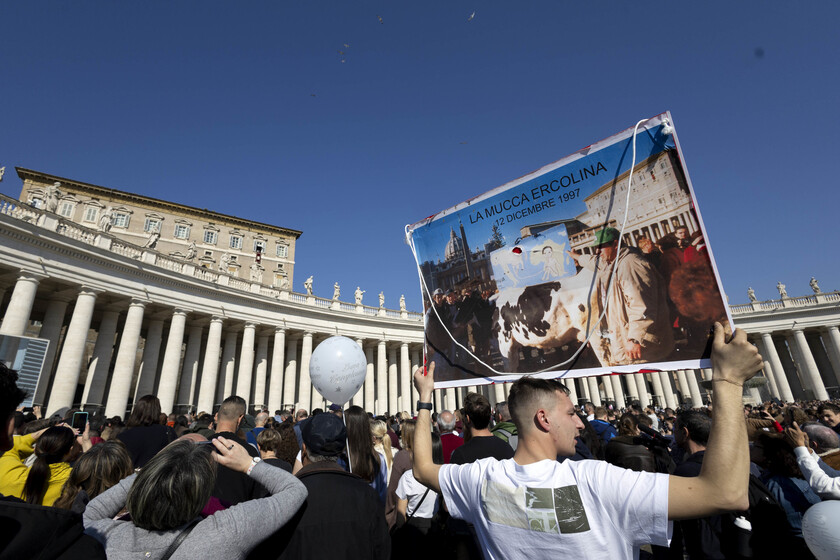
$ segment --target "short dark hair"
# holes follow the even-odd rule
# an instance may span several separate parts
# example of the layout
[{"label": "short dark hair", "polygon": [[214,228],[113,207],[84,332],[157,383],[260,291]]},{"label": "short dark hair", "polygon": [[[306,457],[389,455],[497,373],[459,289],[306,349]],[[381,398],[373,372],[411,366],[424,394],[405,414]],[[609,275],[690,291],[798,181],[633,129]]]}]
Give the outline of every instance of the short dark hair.
[{"label": "short dark hair", "polygon": [[150,426],[155,424],[159,424],[161,419],[161,405],[159,399],[155,396],[150,394],[142,397],[136,402],[126,423],[126,427]]},{"label": "short dark hair", "polygon": [[836,414],[840,414],[840,406],[830,403],[822,403],[818,408],[818,414],[822,414],[825,411],[830,411]]},{"label": "short dark hair", "polygon": [[707,446],[713,420],[708,415],[702,412],[691,410],[680,412],[677,416],[675,426],[675,430],[681,430],[683,427],[687,429],[689,438],[699,445]]},{"label": "short dark hair", "polygon": [[525,429],[530,424],[535,406],[542,403],[547,399],[554,399],[557,391],[561,392],[569,396],[569,391],[565,385],[555,379],[544,379],[527,376],[523,376],[512,385],[509,396],[508,403],[512,419],[514,423],[520,431]]},{"label": "short dark hair", "polygon": [[491,407],[487,398],[478,393],[469,393],[464,400],[464,412],[469,418],[470,425],[476,429],[481,430],[488,427],[491,419]]},{"label": "short dark hair", "polygon": [[225,399],[222,403],[217,413],[220,420],[233,421],[237,421],[240,417],[245,415],[246,411],[246,401],[241,397],[234,395]]},{"label": "short dark hair", "polygon": [[5,424],[14,413],[19,405],[26,398],[27,393],[16,385],[18,378],[17,372],[7,367],[5,363],[0,362],[0,417],[3,421],[5,430]]}]

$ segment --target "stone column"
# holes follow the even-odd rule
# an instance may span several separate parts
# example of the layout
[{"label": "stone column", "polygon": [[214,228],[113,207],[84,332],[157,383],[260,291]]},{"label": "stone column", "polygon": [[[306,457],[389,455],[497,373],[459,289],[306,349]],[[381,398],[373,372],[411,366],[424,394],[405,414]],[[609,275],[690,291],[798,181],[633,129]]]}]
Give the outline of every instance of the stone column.
[{"label": "stone column", "polygon": [[608,401],[615,402],[615,396],[612,384],[610,379],[611,375],[604,375],[599,377],[604,386],[605,398]]},{"label": "stone column", "polygon": [[410,411],[413,407],[411,400],[412,389],[410,368],[409,347],[408,343],[403,342],[400,346],[400,390],[398,398],[398,409],[394,412]]},{"label": "stone column", "polygon": [[303,336],[302,343],[300,370],[300,379],[299,390],[301,406],[307,408],[311,413],[311,402],[312,388],[309,367],[313,346],[313,332],[306,331]]},{"label": "stone column", "polygon": [[91,360],[89,364],[82,399],[83,407],[104,405],[104,395],[110,370],[112,355],[115,343],[119,315],[119,311],[115,309],[106,309],[103,313],[99,326]]},{"label": "stone column", "polygon": [[[676,372],[680,391],[684,400],[690,397],[690,391],[687,380],[684,370],[677,370]],[[692,407],[697,406],[697,403],[692,403]]]},{"label": "stone column", "polygon": [[268,404],[270,414],[273,414],[275,410],[281,409],[283,404],[283,377],[285,357],[285,328],[276,326],[274,334],[274,344],[272,354],[270,376]]},{"label": "stone column", "polygon": [[212,316],[209,327],[208,334],[207,343],[205,351],[197,401],[197,410],[205,411],[213,415],[214,409],[216,389],[218,377],[221,346],[222,331],[224,319],[219,316]]},{"label": "stone column", "polygon": [[610,375],[609,377],[610,381],[613,386],[613,390],[615,397],[616,407],[619,409],[625,408],[626,404],[624,392],[621,383],[621,377],[618,375]]},{"label": "stone column", "polygon": [[646,382],[643,374],[637,373],[632,375],[632,379],[634,379],[636,384],[639,395],[639,400],[642,407],[646,407],[650,404]]},{"label": "stone column", "polygon": [[392,345],[388,350],[388,412],[393,415],[396,410],[398,402],[398,367],[396,346]]},{"label": "stone column", "polygon": [[695,407],[699,407],[703,405],[703,402],[696,376],[695,370],[690,369],[686,371],[686,375],[689,387],[689,390]]},{"label": "stone column", "polygon": [[266,335],[262,335],[257,338],[257,345],[255,371],[254,394],[253,407],[263,407],[267,406],[266,395],[266,379],[268,368],[268,347],[269,337]]},{"label": "stone column", "polygon": [[808,379],[810,385],[814,392],[814,398],[818,400],[828,400],[828,395],[813,356],[806,340],[803,330],[798,328],[793,330],[793,336],[797,350],[802,361],[799,365],[804,378]]},{"label": "stone column", "polygon": [[411,399],[409,403],[409,407],[407,410],[414,415],[416,412],[416,403],[419,399],[419,394],[414,387],[413,380],[414,372],[421,367],[421,356],[419,351],[416,348],[411,351],[411,366],[410,370],[409,383]]},{"label": "stone column", "polygon": [[238,336],[237,331],[228,331],[225,335],[225,340],[222,352],[222,357],[220,369],[220,378],[217,384],[216,402],[222,402],[228,397],[233,395],[233,383],[236,371],[236,355]]},{"label": "stone column", "polygon": [[663,371],[658,373],[662,386],[666,407],[676,410],[678,403],[672,387],[672,377],[670,371]]},{"label": "stone column", "polygon": [[294,409],[299,401],[296,398],[297,366],[297,349],[298,337],[293,337],[289,339],[287,350],[288,360],[286,365],[284,377],[284,404],[291,404]]},{"label": "stone column", "polygon": [[387,348],[385,340],[378,341],[377,356],[376,380],[377,390],[377,395],[375,415],[379,415],[385,412],[387,405],[387,354],[386,356]]},{"label": "stone column", "polygon": [[[580,393],[585,403],[586,402],[591,402],[590,390],[587,378],[582,377],[576,379],[579,385],[580,389]],[[573,404],[578,404],[577,402]]]},{"label": "stone column", "polygon": [[840,329],[836,326],[827,326],[821,334],[831,365],[838,383],[840,385]]},{"label": "stone column", "polygon": [[596,406],[601,406],[602,403],[600,395],[600,391],[598,385],[598,378],[594,376],[591,376],[586,378],[589,390],[589,394],[591,402]]},{"label": "stone column", "polygon": [[761,355],[768,360],[775,375],[774,375],[780,394],[780,398],[786,402],[793,402],[794,398],[782,364],[770,333],[761,333],[761,341],[763,346],[763,350],[760,348]]},{"label": "stone column", "polygon": [[248,321],[244,328],[242,342],[242,346],[240,352],[239,366],[235,394],[246,400],[246,408],[250,409],[251,404],[250,400],[254,360],[254,349],[256,325]]},{"label": "stone column", "polygon": [[195,390],[198,368],[201,356],[201,344],[203,332],[203,328],[199,325],[193,325],[190,327],[186,351],[184,357],[181,377],[177,401],[180,406],[192,407]]},{"label": "stone column", "polygon": [[95,303],[98,291],[83,286],[78,295],[57,367],[46,416],[50,416],[60,408],[73,406],[73,402],[79,378],[87,336],[89,331]]},{"label": "stone column", "polygon": [[174,309],[169,329],[157,394],[160,401],[162,411],[168,414],[174,412],[174,402],[180,364],[187,312],[181,309]]},{"label": "stone column", "polygon": [[[494,383],[493,388],[496,404],[505,401],[504,390],[503,383]],[[564,383],[571,393],[570,397],[573,403],[576,403],[577,396],[574,390],[574,382],[568,382],[573,380],[565,380]]]},{"label": "stone column", "polygon": [[0,335],[23,336],[28,325],[39,282],[47,276],[21,271],[17,280],[0,327]]},{"label": "stone column", "polygon": [[[37,384],[33,400],[36,405],[44,403],[49,382],[52,375],[67,308],[69,302],[68,298],[56,296],[51,299],[46,310],[43,323],[38,337],[49,340],[49,345],[44,361],[42,372]],[[0,294],[0,300],[2,300],[2,294]]]},{"label": "stone column", "polygon": [[657,372],[652,372],[650,375],[651,384],[652,388],[652,392],[655,398],[653,400],[658,406],[663,407],[665,406],[665,400],[661,380]]},{"label": "stone column", "polygon": [[448,410],[453,411],[457,408],[456,397],[456,390],[453,388],[448,388],[443,391],[443,410]]},{"label": "stone column", "polygon": [[144,313],[146,302],[136,299],[132,299],[127,314],[121,337],[110,385],[105,412],[106,417],[112,417],[117,415],[125,417],[132,383]]},{"label": "stone column", "polygon": [[627,404],[631,404],[635,401],[639,401],[638,389],[633,374],[624,374],[621,376],[624,380],[627,388],[627,396],[629,403]]},{"label": "stone column", "polygon": [[135,402],[143,396],[153,393],[157,374],[157,369],[162,338],[163,326],[163,320],[159,319],[150,320],[147,331],[137,386],[134,399]]},{"label": "stone column", "polygon": [[[367,365],[364,387],[364,410],[370,412],[375,412],[375,407],[376,396],[375,389],[375,369],[374,365],[373,348],[370,346],[364,347]],[[364,346],[360,338],[358,342]]]}]

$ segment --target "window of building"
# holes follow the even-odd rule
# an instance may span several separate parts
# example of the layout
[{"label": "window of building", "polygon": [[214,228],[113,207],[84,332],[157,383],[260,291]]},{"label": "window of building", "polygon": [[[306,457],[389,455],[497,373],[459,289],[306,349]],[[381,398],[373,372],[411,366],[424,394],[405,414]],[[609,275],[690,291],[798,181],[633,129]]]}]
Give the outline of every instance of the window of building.
[{"label": "window of building", "polygon": [[288,253],[288,247],[285,245],[277,245],[276,249],[276,253],[277,257],[284,258],[286,258]]},{"label": "window of building", "polygon": [[210,230],[205,230],[204,235],[204,244],[210,244],[215,245],[217,242],[218,236],[217,232]]},{"label": "window of building", "polygon": [[237,255],[230,255],[230,260],[228,261],[232,264],[237,263],[238,261]]},{"label": "window of building", "polygon": [[243,243],[243,237],[236,235],[230,235],[230,248],[235,249],[242,249]]},{"label": "window of building", "polygon": [[253,249],[255,253],[257,252],[264,253],[265,251],[265,245],[266,245],[265,241],[261,240],[255,240],[254,243],[254,249]]},{"label": "window of building", "polygon": [[73,202],[65,201],[60,204],[58,211],[58,214],[64,217],[68,217],[68,218],[72,217],[75,208],[75,204]]},{"label": "window of building", "polygon": [[130,215],[125,212],[114,212],[112,220],[112,227],[127,228],[129,224]]},{"label": "window of building", "polygon": [[150,218],[148,217],[145,219],[144,230],[146,232],[160,231],[161,220],[154,218]]},{"label": "window of building", "polygon": [[212,251],[204,251],[204,256],[207,257],[212,257]]},{"label": "window of building", "polygon": [[39,198],[31,198],[28,203],[35,208],[39,209],[43,207],[43,199]]},{"label": "window of building", "polygon": [[184,224],[176,224],[174,231],[174,237],[178,239],[188,239],[190,232],[190,227]]},{"label": "window of building", "polygon": [[86,206],[83,217],[83,222],[94,222],[95,224],[97,218],[99,209],[95,206]]}]

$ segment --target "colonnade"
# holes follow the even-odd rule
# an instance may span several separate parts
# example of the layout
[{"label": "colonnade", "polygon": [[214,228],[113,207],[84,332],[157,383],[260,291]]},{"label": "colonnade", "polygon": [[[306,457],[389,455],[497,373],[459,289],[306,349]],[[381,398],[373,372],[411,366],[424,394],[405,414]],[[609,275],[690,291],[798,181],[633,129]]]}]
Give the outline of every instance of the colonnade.
[{"label": "colonnade", "polygon": [[[244,397],[251,407],[266,407],[272,411],[283,408],[324,408],[328,403],[314,390],[309,377],[309,361],[318,343],[335,334],[238,319],[181,308],[163,308],[149,299],[129,298],[87,286],[50,292],[42,315],[32,316],[40,283],[47,276],[21,271],[14,282],[0,328],[0,335],[22,336],[40,323],[38,336],[51,341],[42,374],[35,391],[34,402],[47,405],[48,414],[71,405],[93,410],[103,407],[106,416],[125,415],[131,404],[147,393],[157,394],[164,411],[194,410],[212,412],[225,397],[235,394]],[[411,385],[412,371],[421,363],[422,343],[389,339],[383,333],[383,337],[353,336],[367,356],[368,366],[364,385],[350,402],[374,413],[413,411],[416,394]],[[0,303],[3,299],[8,288],[0,288]]]}]

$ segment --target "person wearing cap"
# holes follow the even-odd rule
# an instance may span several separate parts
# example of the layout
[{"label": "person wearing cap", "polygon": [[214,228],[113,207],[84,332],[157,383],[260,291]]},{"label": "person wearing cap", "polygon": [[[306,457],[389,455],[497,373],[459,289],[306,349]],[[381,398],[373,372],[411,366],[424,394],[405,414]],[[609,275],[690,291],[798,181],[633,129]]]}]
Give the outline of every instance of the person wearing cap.
[{"label": "person wearing cap", "polygon": [[340,418],[344,417],[343,416],[342,406],[334,403],[328,407],[329,412],[335,415]]},{"label": "person wearing cap", "polygon": [[667,301],[667,287],[663,278],[653,266],[636,248],[623,245],[619,248],[620,232],[614,228],[608,227],[595,231],[594,255],[588,255],[569,250],[570,255],[582,267],[595,272],[597,276],[595,297],[597,304],[593,304],[593,316],[600,316],[603,309],[607,308],[605,319],[609,337],[610,354],[608,362],[602,365],[620,365],[662,361],[669,357],[675,347],[669,307]]},{"label": "person wearing cap", "polygon": [[333,560],[378,559],[390,558],[390,538],[382,505],[375,490],[359,477],[344,470],[337,462],[346,445],[346,429],[341,418],[333,414],[320,414],[301,422],[301,432],[303,441],[302,468],[296,475],[308,491],[307,501],[287,524],[258,546],[250,557],[265,559],[329,558]]}]

